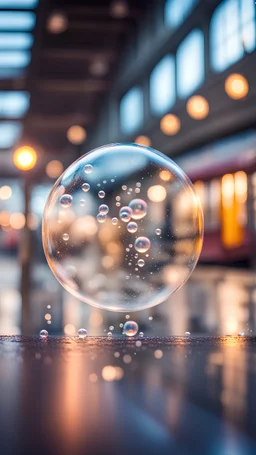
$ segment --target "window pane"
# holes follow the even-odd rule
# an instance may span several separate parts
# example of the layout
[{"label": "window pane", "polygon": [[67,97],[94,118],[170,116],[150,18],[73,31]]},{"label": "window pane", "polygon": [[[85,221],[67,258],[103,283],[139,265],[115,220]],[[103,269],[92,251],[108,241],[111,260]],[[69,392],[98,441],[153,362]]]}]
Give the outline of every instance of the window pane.
[{"label": "window pane", "polygon": [[228,0],[222,7],[226,10],[224,11],[223,9],[223,14],[225,14],[226,18],[226,36],[229,37],[234,34],[238,34],[239,32],[239,17],[238,0]]},{"label": "window pane", "polygon": [[222,4],[218,7],[217,7],[213,14],[211,21],[210,28],[210,37],[211,47],[213,48],[221,43],[225,40],[225,26],[226,24],[225,19],[225,15],[223,12],[223,6]]},{"label": "window pane", "polygon": [[195,5],[198,1],[199,0],[167,0],[165,4],[165,22],[168,28],[176,28],[181,25],[181,24],[186,18],[189,14]]},{"label": "window pane", "polygon": [[250,53],[254,51],[256,46],[256,42],[255,44],[256,38],[255,23],[254,21],[250,21],[252,22],[248,23],[244,26],[243,27],[242,34],[242,38],[245,49],[248,53]]},{"label": "window pane", "polygon": [[0,117],[13,118],[17,118],[23,116],[27,111],[29,107],[30,99],[30,95],[26,92],[12,91],[0,91]]},{"label": "window pane", "polygon": [[255,21],[255,8],[256,8],[254,0],[240,0],[241,8],[241,21],[243,25],[244,25],[253,20]]},{"label": "window pane", "polygon": [[143,94],[141,88],[135,87],[128,91],[124,96],[121,101],[120,106],[120,124],[122,132],[126,134],[130,134],[136,131],[140,127],[142,126],[143,120]]},{"label": "window pane", "polygon": [[34,8],[37,6],[38,2],[38,0],[0,0],[0,8],[13,9],[27,9]]},{"label": "window pane", "polygon": [[150,104],[151,110],[155,115],[160,115],[168,111],[174,105],[176,97],[175,90],[175,66],[174,59],[170,54],[160,61],[152,72],[150,78]]},{"label": "window pane", "polygon": [[204,38],[203,34],[201,30],[198,29],[191,32],[184,40],[180,45],[177,52],[177,75],[178,93],[181,98],[184,98],[188,96],[192,93],[201,85],[204,80]]},{"label": "window pane", "polygon": [[28,49],[32,46],[34,39],[32,34],[28,33],[24,33],[20,32],[22,33],[0,33],[0,49],[13,49],[17,50],[22,49]]},{"label": "window pane", "polygon": [[227,40],[226,47],[226,63],[225,67],[229,67],[230,66],[234,63],[238,61],[243,57],[244,53],[244,51],[240,37],[240,36],[235,34],[230,38]]},{"label": "window pane", "polygon": [[30,52],[18,51],[13,51],[9,52],[1,51],[0,54],[0,65],[1,69],[4,68],[23,68],[27,66],[30,62],[31,58],[31,56]]},{"label": "window pane", "polygon": [[0,30],[5,30],[30,31],[34,28],[35,24],[36,17],[34,13],[30,12],[15,12],[1,11],[0,18]]},{"label": "window pane", "polygon": [[212,49],[212,54],[211,58],[212,60],[212,64],[213,68],[217,71],[222,71],[226,68],[227,64],[226,53],[226,47],[225,49],[224,45],[219,45],[219,46]]},{"label": "window pane", "polygon": [[22,129],[22,125],[18,122],[1,122],[0,125],[0,148],[7,148],[12,147],[14,143],[18,140],[21,134]]}]

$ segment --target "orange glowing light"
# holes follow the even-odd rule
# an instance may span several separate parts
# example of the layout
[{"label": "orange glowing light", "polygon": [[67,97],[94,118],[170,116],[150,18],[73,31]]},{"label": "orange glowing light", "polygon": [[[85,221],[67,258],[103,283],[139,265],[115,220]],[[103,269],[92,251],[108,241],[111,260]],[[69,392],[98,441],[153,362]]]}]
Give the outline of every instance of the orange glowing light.
[{"label": "orange glowing light", "polygon": [[6,200],[10,198],[12,194],[12,190],[9,186],[5,185],[0,188],[0,199],[5,200]]},{"label": "orange glowing light", "polygon": [[180,131],[181,125],[180,119],[175,115],[173,114],[167,114],[161,119],[160,123],[160,127],[163,133],[169,136],[171,136],[175,135]]},{"label": "orange glowing light", "polygon": [[172,173],[171,175],[170,171],[166,170],[162,170],[159,175],[162,180],[165,181],[170,181],[172,178]]},{"label": "orange glowing light", "polygon": [[63,164],[58,160],[53,160],[49,162],[46,167],[46,174],[51,178],[57,178],[62,174],[63,170]]},{"label": "orange glowing light", "polygon": [[10,224],[12,228],[18,230],[22,229],[25,225],[26,220],[24,214],[20,212],[15,213],[11,214],[9,221]]},{"label": "orange glowing light", "polygon": [[140,145],[149,146],[150,148],[151,144],[151,141],[149,137],[142,135],[140,136],[139,136],[135,139],[135,143]]},{"label": "orange glowing light", "polygon": [[26,171],[33,169],[36,164],[37,160],[37,155],[35,151],[32,147],[26,146],[24,146],[19,148],[14,152],[13,159],[14,164],[17,168],[21,170]]},{"label": "orange glowing light", "polygon": [[153,202],[161,202],[165,200],[166,198],[167,193],[165,188],[161,185],[154,185],[149,188],[147,192],[148,198]]},{"label": "orange glowing light", "polygon": [[238,100],[243,98],[247,95],[249,90],[249,86],[248,82],[246,78],[240,74],[230,74],[232,75],[228,76],[225,82],[225,90],[228,96],[233,99]]},{"label": "orange glowing light", "polygon": [[67,137],[70,142],[75,145],[77,145],[82,144],[85,140],[87,135],[85,129],[82,127],[78,125],[74,125],[70,127],[67,132]]},{"label": "orange glowing light", "polygon": [[202,120],[202,119],[206,118],[209,112],[209,104],[207,100],[204,97],[200,96],[193,96],[188,100],[187,105],[187,111],[191,118],[198,120]]}]

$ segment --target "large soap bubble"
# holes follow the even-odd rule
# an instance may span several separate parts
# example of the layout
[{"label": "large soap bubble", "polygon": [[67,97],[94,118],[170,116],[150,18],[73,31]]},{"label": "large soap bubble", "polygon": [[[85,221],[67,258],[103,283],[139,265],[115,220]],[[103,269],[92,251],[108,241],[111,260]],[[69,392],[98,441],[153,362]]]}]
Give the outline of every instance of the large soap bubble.
[{"label": "large soap bubble", "polygon": [[174,162],[162,154],[150,148],[134,144],[112,144],[95,149],[73,163],[56,182],[49,196],[45,209],[43,221],[43,243],[46,256],[51,269],[64,288],[82,301],[101,308],[116,311],[133,311],[148,308],[161,303],[185,283],[196,265],[202,245],[203,223],[201,207],[190,180]]}]

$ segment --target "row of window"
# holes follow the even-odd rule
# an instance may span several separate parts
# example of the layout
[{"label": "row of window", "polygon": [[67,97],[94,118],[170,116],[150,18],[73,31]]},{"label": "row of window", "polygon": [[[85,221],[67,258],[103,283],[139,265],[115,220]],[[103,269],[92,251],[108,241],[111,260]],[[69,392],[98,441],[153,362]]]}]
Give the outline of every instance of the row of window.
[{"label": "row of window", "polygon": [[[201,29],[194,29],[181,43],[177,49],[176,56],[169,54],[162,59],[151,72],[150,79],[150,110],[153,115],[160,116],[164,114],[174,106],[177,97],[181,99],[186,99],[204,82],[205,76],[204,45],[204,35]],[[242,58],[244,54],[252,52],[256,48],[255,13],[255,5],[253,0],[224,0],[216,9],[212,17],[210,28],[210,51],[211,65],[215,71],[222,71]],[[120,104],[120,121],[121,131],[125,134],[131,134],[142,127],[144,115],[142,87],[133,87],[123,97]],[[186,0],[182,2],[178,0],[167,0],[165,8],[165,21],[171,28],[178,27],[191,11],[197,0]]]}]

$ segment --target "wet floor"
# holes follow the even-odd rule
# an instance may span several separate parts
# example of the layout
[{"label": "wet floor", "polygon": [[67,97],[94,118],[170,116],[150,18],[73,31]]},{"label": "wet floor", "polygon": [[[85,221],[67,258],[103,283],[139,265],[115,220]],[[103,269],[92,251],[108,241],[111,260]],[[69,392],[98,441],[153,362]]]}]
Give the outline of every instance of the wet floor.
[{"label": "wet floor", "polygon": [[0,378],[0,437],[1,455],[28,453],[61,455],[100,454],[133,454],[249,455],[256,453],[256,337],[187,337],[129,339],[100,337],[81,340],[74,338],[49,338],[45,341],[38,338],[0,337],[0,357],[1,361]]}]

